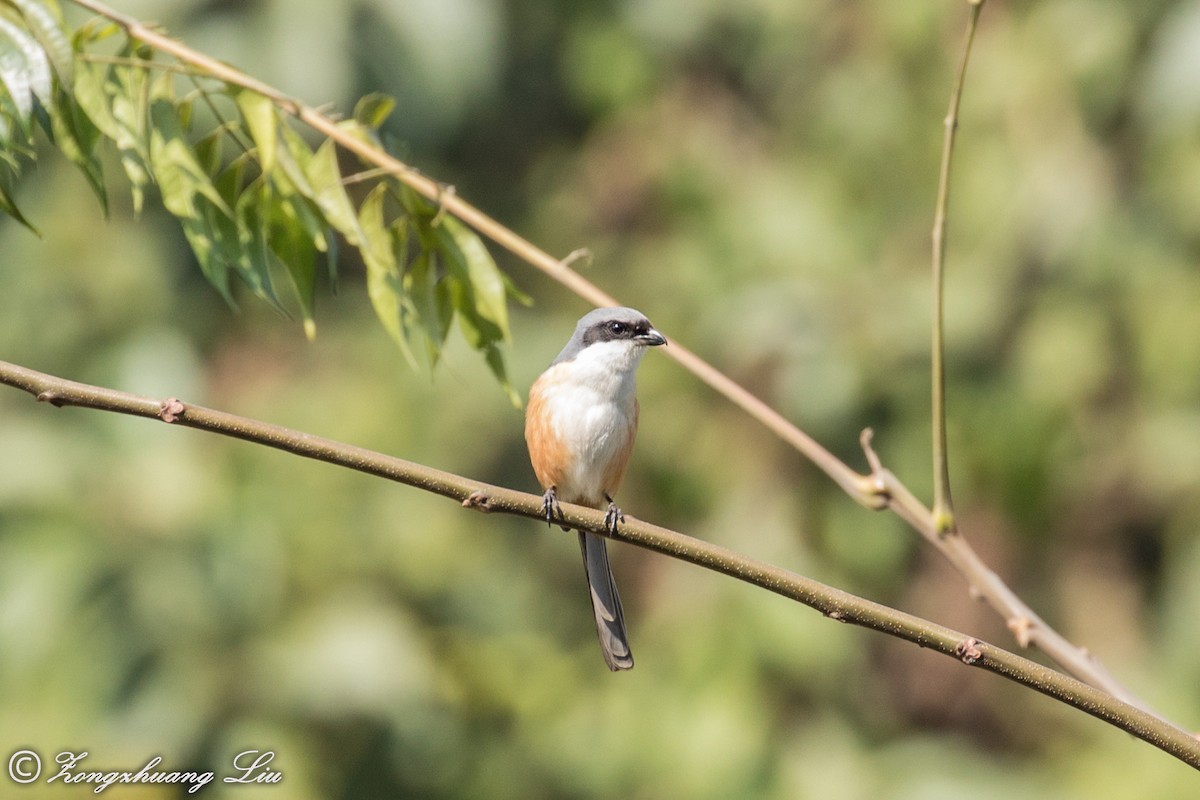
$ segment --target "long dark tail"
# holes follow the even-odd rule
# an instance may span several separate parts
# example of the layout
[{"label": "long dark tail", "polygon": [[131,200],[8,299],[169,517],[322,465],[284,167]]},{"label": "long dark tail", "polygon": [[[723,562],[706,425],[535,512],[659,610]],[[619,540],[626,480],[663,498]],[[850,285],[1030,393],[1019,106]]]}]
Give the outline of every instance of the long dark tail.
[{"label": "long dark tail", "polygon": [[597,631],[606,665],[613,671],[630,669],[634,666],[623,616],[623,612],[616,584],[609,563],[605,539],[597,535],[580,532],[579,537]]}]

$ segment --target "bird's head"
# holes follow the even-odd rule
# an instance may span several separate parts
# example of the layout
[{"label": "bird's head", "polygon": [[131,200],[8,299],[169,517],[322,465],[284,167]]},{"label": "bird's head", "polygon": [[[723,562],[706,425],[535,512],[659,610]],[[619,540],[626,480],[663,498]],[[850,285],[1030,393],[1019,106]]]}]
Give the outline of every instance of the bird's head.
[{"label": "bird's head", "polygon": [[647,347],[665,345],[667,341],[641,312],[628,308],[618,307],[596,309],[583,316],[579,321],[569,342],[553,363],[555,364],[582,359],[615,372],[625,372],[636,368]]}]

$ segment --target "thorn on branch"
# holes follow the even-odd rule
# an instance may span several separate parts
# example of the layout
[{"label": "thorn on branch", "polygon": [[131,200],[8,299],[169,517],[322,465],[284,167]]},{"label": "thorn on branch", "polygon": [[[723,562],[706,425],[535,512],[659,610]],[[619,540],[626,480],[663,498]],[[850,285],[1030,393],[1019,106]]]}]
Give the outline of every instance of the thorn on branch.
[{"label": "thorn on branch", "polygon": [[964,664],[973,665],[977,663],[982,659],[983,655],[982,651],[979,647],[980,642],[972,636],[956,644],[955,650],[955,654]]},{"label": "thorn on branch", "polygon": [[176,398],[171,397],[162,402],[158,416],[163,421],[167,423],[172,423],[184,415],[186,408],[184,404]]},{"label": "thorn on branch", "polygon": [[491,497],[485,492],[481,490],[475,490],[462,501],[462,507],[477,510],[483,513],[488,513],[492,510],[491,505]]}]

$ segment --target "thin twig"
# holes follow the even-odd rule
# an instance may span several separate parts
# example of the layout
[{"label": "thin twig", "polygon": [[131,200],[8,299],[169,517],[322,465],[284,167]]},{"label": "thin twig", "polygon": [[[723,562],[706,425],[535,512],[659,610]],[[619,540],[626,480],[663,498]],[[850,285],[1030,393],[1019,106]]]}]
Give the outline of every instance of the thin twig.
[{"label": "thin twig", "polygon": [[939,536],[957,534],[957,528],[952,501],[947,451],[946,386],[944,362],[944,283],[946,224],[951,170],[960,107],[966,72],[983,0],[969,0],[970,11],[964,45],[953,84],[948,112],[944,120],[944,135],[932,237],[933,311],[931,372],[932,376],[932,420],[934,483],[934,500],[932,513],[935,530]]},{"label": "thin twig", "polygon": [[[995,673],[1101,719],[1200,769],[1200,741],[1164,720],[1071,677],[974,638],[702,540],[629,517],[614,535],[605,525],[604,512],[563,503],[562,524],[622,541],[718,572],[809,606],[830,618],[885,633]],[[441,470],[273,424],[183,402],[175,398],[157,399],[67,380],[0,361],[0,383],[19,389],[56,407],[74,406],[137,416],[216,433],[374,475],[459,501],[466,508],[543,520],[543,497],[491,485]]]},{"label": "thin twig", "polygon": [[[870,509],[892,509],[949,559],[977,595],[1003,616],[1011,629],[1024,631],[1021,643],[1036,646],[1067,671],[1125,701],[1132,702],[1132,695],[1105,671],[1088,651],[1072,644],[1047,625],[997,578],[960,536],[937,537],[932,515],[893,474],[885,471],[887,491],[881,491],[878,475],[857,473],[771,407],[673,339],[665,354],[755,419],[821,469],[855,501]],[[97,0],[71,0],[75,3],[120,24],[130,37],[199,68],[221,81],[262,94],[284,110],[368,163],[383,170],[514,255],[595,306],[619,306],[618,301],[570,268],[566,259],[556,259],[455,194],[446,197],[440,184],[370,143],[341,130],[329,116],[228,65],[192,49],[127,16],[113,10]]]},{"label": "thin twig", "polygon": [[146,59],[90,53],[78,53],[77,56],[80,60],[93,63],[122,66],[149,71],[154,70],[169,72],[196,77],[212,77],[208,71],[190,64],[160,61],[154,61]]}]

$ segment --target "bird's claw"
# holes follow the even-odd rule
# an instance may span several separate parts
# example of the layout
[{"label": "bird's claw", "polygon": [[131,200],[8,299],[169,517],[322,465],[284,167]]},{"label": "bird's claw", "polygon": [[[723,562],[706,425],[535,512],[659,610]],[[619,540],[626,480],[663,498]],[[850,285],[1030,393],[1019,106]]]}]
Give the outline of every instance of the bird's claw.
[{"label": "bird's claw", "polygon": [[625,523],[625,517],[620,508],[616,506],[615,502],[609,496],[609,505],[604,520],[605,527],[611,534],[616,535],[618,528],[618,523]]},{"label": "bird's claw", "polygon": [[551,487],[544,493],[542,502],[543,514],[549,526],[554,521],[555,517],[562,518],[563,514],[557,498],[555,488]]}]

